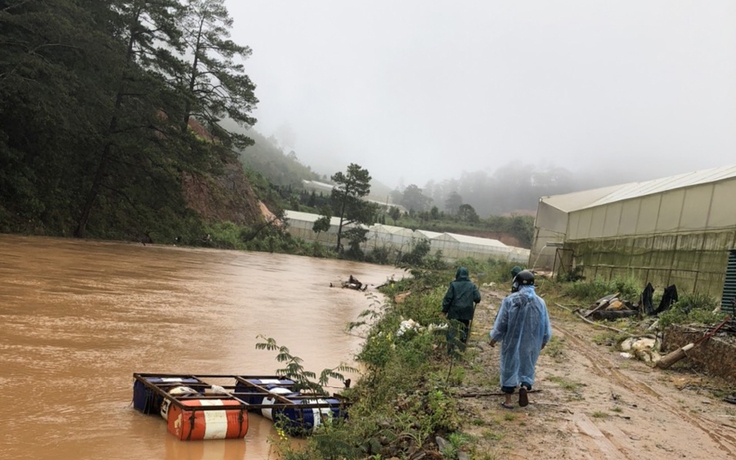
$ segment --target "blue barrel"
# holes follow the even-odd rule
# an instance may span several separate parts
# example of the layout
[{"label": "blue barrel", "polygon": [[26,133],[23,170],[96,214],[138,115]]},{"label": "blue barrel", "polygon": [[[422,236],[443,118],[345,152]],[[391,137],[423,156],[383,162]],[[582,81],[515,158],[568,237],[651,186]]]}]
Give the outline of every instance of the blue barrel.
[{"label": "blue barrel", "polygon": [[[346,412],[340,408],[341,401],[334,398],[305,399],[297,392],[293,392],[294,381],[286,379],[244,379],[248,382],[268,390],[269,394],[244,395],[239,393],[252,393],[255,389],[242,382],[236,382],[235,392],[238,397],[249,404],[268,405],[277,403],[275,395],[282,397],[293,403],[293,407],[273,409],[265,407],[260,410],[261,415],[276,422],[280,422],[288,434],[297,436],[309,433],[328,420],[343,418],[347,416]],[[313,408],[300,408],[304,404],[323,404],[327,407]]]},{"label": "blue barrel", "polygon": [[[159,414],[163,400],[162,396],[155,392],[138,379],[134,382],[133,401],[133,407],[137,410],[145,414]],[[172,384],[172,385],[181,384],[181,385],[202,383],[198,378],[181,378],[159,377],[141,377],[148,382],[157,386]]]},{"label": "blue barrel", "polygon": [[[307,434],[313,431],[321,425],[325,423],[329,423],[342,417],[346,417],[346,413],[341,409],[339,400],[332,398],[325,398],[323,399],[304,399],[294,400],[295,404],[293,408],[289,408],[274,410],[276,413],[274,416],[277,421],[285,417],[284,427],[288,434],[297,436]],[[311,408],[300,408],[298,406],[304,404],[322,404],[329,405],[329,407]]]},{"label": "blue barrel", "polygon": [[[295,382],[289,379],[244,379],[248,382],[270,391],[274,388],[286,388],[290,390],[288,393],[291,393],[291,388],[294,386]],[[237,394],[236,396],[249,404],[262,404],[264,397],[262,394],[250,395],[249,396]],[[254,393],[254,388],[238,380],[235,387],[235,393]]]},{"label": "blue barrel", "polygon": [[[294,393],[284,388],[274,388],[269,391],[279,395],[294,403],[292,407],[271,409],[264,407],[261,411],[263,416],[276,422],[280,422],[287,433],[297,436],[309,433],[324,423],[328,423],[341,417],[346,417],[346,412],[340,409],[341,402],[334,398],[323,398],[305,399],[298,393]],[[273,397],[263,398],[262,404],[274,404],[277,400]],[[320,404],[326,407],[303,408],[298,406],[312,404]]]}]

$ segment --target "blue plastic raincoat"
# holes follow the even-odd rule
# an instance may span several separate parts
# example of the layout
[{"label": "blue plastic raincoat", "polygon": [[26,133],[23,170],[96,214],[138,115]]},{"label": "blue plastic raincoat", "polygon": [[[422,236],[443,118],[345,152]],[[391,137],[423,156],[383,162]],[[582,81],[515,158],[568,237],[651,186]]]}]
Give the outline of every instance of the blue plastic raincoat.
[{"label": "blue plastic raincoat", "polygon": [[519,291],[508,296],[503,300],[490,335],[491,339],[502,344],[500,357],[501,387],[515,387],[522,383],[526,384],[531,387],[534,383],[535,366],[543,344],[547,343],[551,339],[552,333],[549,317],[544,300],[535,294],[534,286],[521,286]]}]

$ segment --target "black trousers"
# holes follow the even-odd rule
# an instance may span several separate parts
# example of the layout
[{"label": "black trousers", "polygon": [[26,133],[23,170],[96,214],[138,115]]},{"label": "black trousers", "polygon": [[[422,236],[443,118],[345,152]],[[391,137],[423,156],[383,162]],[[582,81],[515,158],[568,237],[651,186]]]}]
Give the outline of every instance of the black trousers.
[{"label": "black trousers", "polygon": [[452,353],[454,350],[464,351],[467,343],[468,337],[470,320],[464,319],[451,319],[448,328],[446,336],[448,345],[448,352]]}]

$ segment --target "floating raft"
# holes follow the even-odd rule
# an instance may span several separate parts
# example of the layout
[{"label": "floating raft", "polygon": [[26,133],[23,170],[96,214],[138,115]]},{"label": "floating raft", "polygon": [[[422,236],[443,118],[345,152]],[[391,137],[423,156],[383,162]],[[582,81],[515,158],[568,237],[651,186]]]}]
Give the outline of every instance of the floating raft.
[{"label": "floating raft", "polygon": [[144,414],[159,415],[166,421],[168,432],[182,440],[227,439],[244,437],[248,429],[248,412],[258,411],[268,419],[281,422],[288,433],[294,435],[307,434],[327,420],[346,417],[346,403],[338,396],[328,397],[324,395],[303,394],[294,390],[295,382],[278,376],[202,375],[148,374],[134,373],[133,407]]}]

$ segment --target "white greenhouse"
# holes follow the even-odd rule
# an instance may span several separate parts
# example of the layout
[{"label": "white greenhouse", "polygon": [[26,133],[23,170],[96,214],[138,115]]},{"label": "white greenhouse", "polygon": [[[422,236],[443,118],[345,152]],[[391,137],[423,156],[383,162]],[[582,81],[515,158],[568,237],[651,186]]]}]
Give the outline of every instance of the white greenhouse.
[{"label": "white greenhouse", "polygon": [[529,251],[521,248],[515,248],[508,246],[497,240],[450,233],[444,233],[431,240],[432,251],[440,250],[445,258],[449,260],[456,260],[462,258],[469,257],[479,259],[495,258],[508,261],[527,263],[529,256]]},{"label": "white greenhouse", "polygon": [[326,232],[315,233],[313,230],[314,223],[321,217],[317,214],[286,210],[284,216],[288,225],[288,231],[294,237],[300,238],[307,241],[314,241],[322,243],[329,246],[337,244],[337,233],[340,219],[336,217],[332,217],[330,221],[330,229]]},{"label": "white greenhouse", "polygon": [[[442,251],[443,258],[448,261],[454,261],[461,258],[470,257],[483,260],[490,258],[522,263],[526,264],[529,259],[529,250],[505,245],[498,240],[455,234],[419,230],[413,231],[407,228],[380,224],[376,224],[368,227],[367,240],[362,247],[367,253],[378,248],[390,248],[401,253],[406,253],[411,251],[416,243],[421,240],[429,240],[432,254],[438,250]],[[317,234],[312,230],[314,223],[320,215],[293,211],[285,211],[285,217],[289,226],[288,230],[291,235],[305,240],[319,242],[326,245],[335,245],[340,218],[332,217],[330,230]]]},{"label": "white greenhouse", "polygon": [[365,245],[367,251],[377,248],[390,247],[401,252],[406,252],[410,251],[413,244],[414,234],[412,230],[406,228],[381,224],[375,224],[369,227],[369,231],[366,236],[368,240]]},{"label": "white greenhouse", "polygon": [[632,275],[660,287],[673,284],[682,292],[703,292],[730,301],[736,294],[736,240],[736,165],[688,173],[645,182],[632,183],[586,191],[541,198],[538,205],[530,264],[533,268],[560,271],[582,266],[583,274],[588,278],[599,276],[607,279]]}]

